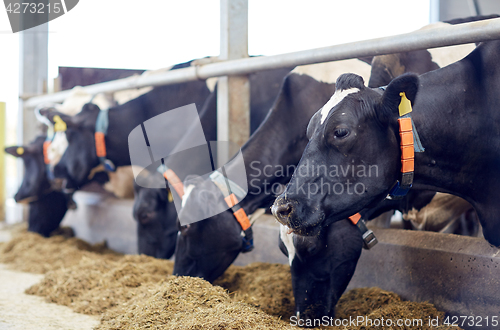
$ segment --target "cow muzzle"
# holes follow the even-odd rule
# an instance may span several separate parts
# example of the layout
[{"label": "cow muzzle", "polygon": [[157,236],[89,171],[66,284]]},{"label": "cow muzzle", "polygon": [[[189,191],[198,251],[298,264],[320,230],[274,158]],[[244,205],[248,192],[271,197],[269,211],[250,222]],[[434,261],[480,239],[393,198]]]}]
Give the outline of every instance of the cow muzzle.
[{"label": "cow muzzle", "polygon": [[289,218],[293,211],[293,207],[292,203],[285,201],[283,200],[285,199],[282,199],[278,200],[272,205],[271,210],[272,213],[279,222],[284,225],[287,226],[289,225]]},{"label": "cow muzzle", "polygon": [[314,212],[307,212],[311,207],[304,202],[300,202],[286,198],[282,195],[277,198],[271,208],[272,213],[278,222],[287,227],[295,234],[309,236],[316,235],[321,228],[322,223],[325,217],[324,212],[320,210],[319,206],[313,209],[319,210]]}]

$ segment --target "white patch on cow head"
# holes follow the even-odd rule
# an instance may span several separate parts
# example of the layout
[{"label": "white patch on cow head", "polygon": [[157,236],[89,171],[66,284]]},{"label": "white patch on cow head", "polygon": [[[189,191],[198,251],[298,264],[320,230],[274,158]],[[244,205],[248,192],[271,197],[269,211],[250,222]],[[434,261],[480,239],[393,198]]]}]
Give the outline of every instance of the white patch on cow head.
[{"label": "white patch on cow head", "polygon": [[359,92],[359,88],[348,88],[350,89],[342,90],[336,90],[335,92],[329,101],[322,107],[321,112],[322,117],[321,118],[321,124],[323,124],[331,110],[332,109],[343,100],[346,96],[350,94]]},{"label": "white patch on cow head", "polygon": [[49,161],[50,166],[55,166],[60,160],[66,150],[68,146],[68,143],[65,132],[56,132],[52,141],[49,146],[47,150],[47,154]]},{"label": "white patch on cow head", "polygon": [[293,233],[288,233],[290,232],[290,228],[281,224],[280,225],[280,237],[286,248],[288,253],[289,263],[291,267],[293,260],[295,256],[295,248],[293,244]]},{"label": "white patch on cow head", "polygon": [[182,196],[181,207],[185,207],[185,205],[189,196],[195,187],[195,185],[191,184],[189,185],[188,185],[184,192],[184,195]]}]

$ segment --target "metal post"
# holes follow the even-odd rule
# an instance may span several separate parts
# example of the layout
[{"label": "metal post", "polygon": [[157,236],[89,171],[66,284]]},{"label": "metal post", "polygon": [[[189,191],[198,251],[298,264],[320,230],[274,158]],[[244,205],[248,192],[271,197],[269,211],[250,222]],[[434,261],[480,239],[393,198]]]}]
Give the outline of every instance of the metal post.
[{"label": "metal post", "polygon": [[[238,76],[228,76],[222,77],[218,80],[217,103],[217,135],[219,141],[229,141],[234,142],[241,146],[246,142],[250,134],[250,87],[247,75],[240,75]],[[239,59],[248,57],[248,0],[220,0],[221,24],[220,59],[225,60]]]},{"label": "metal post", "polygon": [[6,196],[5,191],[6,193],[5,176],[6,173],[5,168],[5,155],[3,151],[5,147],[6,123],[5,122],[6,115],[5,106],[5,102],[0,102],[0,162],[0,221],[4,221],[5,217],[5,206]]},{"label": "metal post", "polygon": [[[20,86],[19,91],[20,95],[39,95],[47,92],[48,68],[48,22],[36,27],[20,32]],[[32,108],[25,105],[21,98],[18,115],[18,144],[26,144],[34,138],[37,132],[37,122]]]},{"label": "metal post", "polygon": [[[47,92],[48,68],[48,24],[46,23],[18,33],[20,34],[19,89],[20,96],[31,95],[39,95]],[[27,144],[34,139],[38,130],[38,124],[33,110],[33,106],[27,106],[23,98],[19,98],[17,137],[17,145]],[[24,167],[22,161],[17,161],[17,181],[19,186],[22,182],[24,173]],[[18,221],[18,216],[24,220],[26,219],[26,215],[23,211],[22,207],[16,206],[14,211],[16,215],[14,221]]]}]

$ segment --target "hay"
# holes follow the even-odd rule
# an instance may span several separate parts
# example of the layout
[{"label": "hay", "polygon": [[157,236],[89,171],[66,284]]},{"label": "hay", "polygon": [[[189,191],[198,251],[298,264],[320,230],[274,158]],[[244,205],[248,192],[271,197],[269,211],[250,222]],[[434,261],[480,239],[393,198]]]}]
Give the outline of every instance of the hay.
[{"label": "hay", "polygon": [[9,264],[11,268],[21,271],[44,274],[51,270],[58,269],[62,267],[70,267],[79,263],[81,259],[85,256],[89,258],[103,258],[109,260],[117,260],[121,255],[107,248],[105,243],[92,245],[80,239],[74,238],[66,238],[62,236],[53,236],[49,238],[45,238],[38,234],[25,231],[26,230],[20,230],[13,233],[13,238],[8,242],[0,244],[0,263]]},{"label": "hay", "polygon": [[286,319],[293,315],[294,305],[290,269],[289,265],[262,263],[259,262],[250,264],[244,267],[238,266],[232,266],[213,284],[221,286],[229,291],[235,300],[244,302],[259,308],[268,314]]},{"label": "hay", "polygon": [[[346,293],[340,298],[336,308],[336,317],[346,319],[362,316],[366,319],[377,320],[391,320],[395,323],[399,320],[422,320],[421,326],[398,326],[394,323],[390,329],[420,329],[424,330],[431,329],[438,329],[442,330],[449,329],[461,329],[458,327],[453,327],[441,325],[437,326],[429,326],[429,318],[434,319],[438,317],[441,323],[444,319],[444,312],[438,311],[433,304],[426,302],[416,303],[418,302],[403,301],[397,294],[377,288],[360,288],[351,290]],[[351,327],[348,329],[357,330],[380,329],[380,326],[363,326]]]},{"label": "hay", "polygon": [[107,314],[103,317],[101,325],[97,329],[188,329],[212,330],[219,329],[289,329],[286,323],[273,316],[268,315],[255,307],[244,303],[232,300],[227,292],[222,288],[211,284],[201,279],[188,277],[177,277],[171,276],[166,281],[159,284],[149,292],[149,296],[138,296],[122,308],[114,310],[112,314]]},{"label": "hay", "polygon": [[[103,245],[92,246],[78,239],[58,236],[47,239],[32,233],[22,232],[16,234],[11,242],[0,244],[0,262],[9,263],[11,267],[20,270],[47,274],[41,282],[28,289],[27,293],[43,296],[48,301],[68,306],[78,312],[101,316],[101,324],[97,329],[291,329],[289,318],[294,314],[294,304],[289,267],[287,265],[256,263],[244,267],[232,266],[213,285],[197,278],[171,276],[173,265],[171,261],[136,255],[123,256],[109,250]],[[429,317],[443,319],[444,313],[437,311],[432,304],[403,301],[397,294],[376,288],[353,289],[342,296],[336,308],[337,317],[346,319],[362,316],[371,319],[423,319],[423,326],[417,329],[431,329],[428,325]],[[381,328],[374,326],[349,327],[354,330]],[[393,326],[392,329],[415,329],[415,327],[401,327]],[[432,329],[451,329],[451,327],[439,326]],[[334,327],[328,329],[345,329]]]},{"label": "hay", "polygon": [[157,259],[142,255],[128,255],[114,261],[110,260],[83,257],[79,264],[68,268],[62,268],[48,272],[42,281],[28,289],[26,293],[45,297],[46,301],[68,306],[78,312],[95,315],[101,314],[111,308],[125,303],[139,292],[142,285],[150,283],[158,283],[172,273],[173,265],[171,261]]}]

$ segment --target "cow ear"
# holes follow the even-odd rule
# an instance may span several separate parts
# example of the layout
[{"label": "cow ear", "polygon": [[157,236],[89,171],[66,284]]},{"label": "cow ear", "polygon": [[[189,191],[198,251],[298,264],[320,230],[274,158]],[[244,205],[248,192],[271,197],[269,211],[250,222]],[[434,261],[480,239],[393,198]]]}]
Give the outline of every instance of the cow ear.
[{"label": "cow ear", "polygon": [[[52,124],[53,125],[63,127],[74,127],[79,126],[79,123],[74,116],[69,116],[60,112],[56,111],[52,108],[45,108],[39,110],[39,114],[42,116],[46,117]],[[58,130],[58,128],[55,129]]]},{"label": "cow ear", "polygon": [[387,119],[387,117],[392,118],[399,117],[399,104],[401,103],[402,93],[404,93],[406,97],[411,103],[413,107],[418,90],[419,80],[418,75],[410,73],[406,73],[392,80],[386,89],[382,97],[380,113]]},{"label": "cow ear", "polygon": [[53,108],[48,108],[40,109],[39,114],[47,118],[54,125],[60,123],[61,127],[67,126],[68,127],[83,127],[94,128],[97,117],[101,109],[96,105],[92,103],[88,103],[83,106],[81,111],[77,114],[73,116],[70,116],[54,110]]},{"label": "cow ear", "polygon": [[23,146],[13,146],[5,148],[5,152],[15,157],[21,157],[26,154],[27,148]]}]

